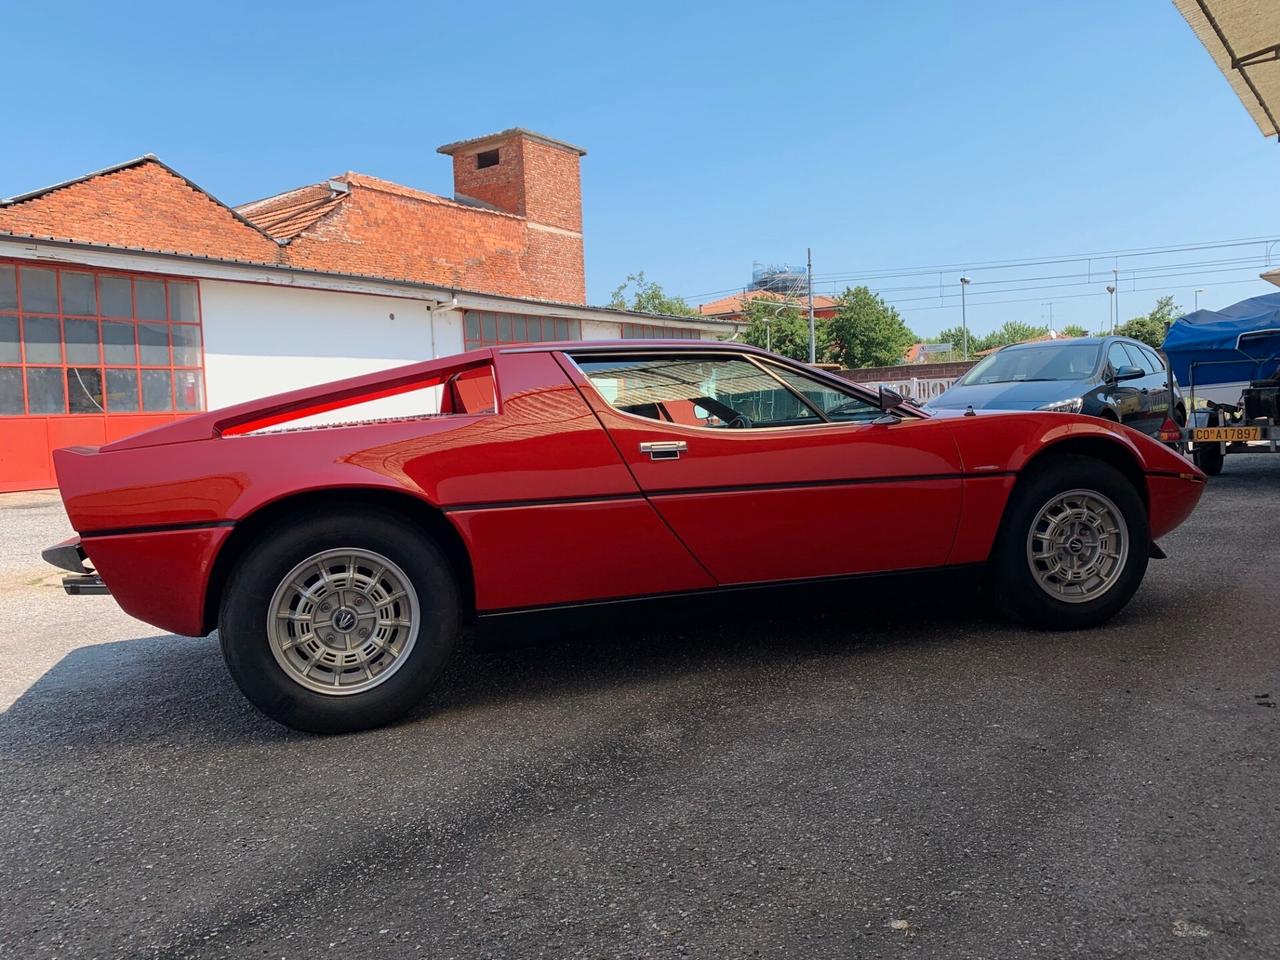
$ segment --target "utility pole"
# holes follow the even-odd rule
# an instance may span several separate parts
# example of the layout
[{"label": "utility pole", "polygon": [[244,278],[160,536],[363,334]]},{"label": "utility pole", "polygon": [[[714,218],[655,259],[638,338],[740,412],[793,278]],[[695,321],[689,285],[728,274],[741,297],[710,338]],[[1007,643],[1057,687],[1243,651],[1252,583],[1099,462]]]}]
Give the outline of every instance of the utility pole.
[{"label": "utility pole", "polygon": [[1115,321],[1114,316],[1116,307],[1115,296],[1118,288],[1114,285],[1107,285],[1105,288],[1109,296],[1109,321],[1110,333],[1114,334],[1115,330]]},{"label": "utility pole", "polygon": [[1197,289],[1194,291],[1195,303],[1194,309],[1198,312],[1198,302],[1199,294],[1203,292],[1203,289]]},{"label": "utility pole", "polygon": [[811,365],[816,363],[816,335],[813,294],[813,278],[811,248],[807,248],[808,309],[809,341],[809,361]]},{"label": "utility pole", "polygon": [[1048,326],[1051,334],[1057,330],[1054,324],[1053,312],[1054,302],[1046,302],[1041,305],[1049,307]]},{"label": "utility pole", "polygon": [[1118,275],[1118,268],[1114,268],[1113,272],[1115,292],[1114,297],[1114,316],[1112,326],[1112,334],[1116,333],[1116,328],[1120,325],[1119,317],[1118,294],[1119,290]]},{"label": "utility pole", "polygon": [[969,358],[969,339],[967,329],[967,321],[965,295],[966,286],[972,281],[966,276],[961,276],[959,281],[961,286],[962,310],[962,325],[963,357],[966,362]]}]

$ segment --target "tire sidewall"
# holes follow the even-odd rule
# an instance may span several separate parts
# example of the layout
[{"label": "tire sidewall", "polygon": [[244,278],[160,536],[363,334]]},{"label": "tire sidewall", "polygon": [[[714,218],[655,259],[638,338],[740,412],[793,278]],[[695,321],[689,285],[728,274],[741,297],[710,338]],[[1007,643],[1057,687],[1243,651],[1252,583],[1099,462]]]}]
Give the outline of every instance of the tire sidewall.
[{"label": "tire sidewall", "polygon": [[[383,725],[401,716],[418,702],[445,667],[460,629],[458,588],[447,559],[426,537],[414,533],[400,517],[381,513],[300,516],[268,530],[234,568],[223,597],[219,620],[221,647],[231,676],[249,700],[272,719],[295,729],[326,733],[351,731]],[[384,682],[361,694],[326,695],[305,688],[287,675],[271,651],[266,624],[271,599],[282,580],[299,562],[322,551],[337,548],[367,549],[386,556],[404,571],[418,596],[420,623],[417,637],[405,663]]]},{"label": "tire sidewall", "polygon": [[[999,601],[1009,613],[1039,628],[1055,630],[1082,629],[1095,626],[1113,617],[1127,604],[1142,582],[1149,559],[1150,535],[1145,504],[1130,480],[1116,468],[1100,460],[1078,456],[1062,456],[1023,476],[1013,492],[998,539],[994,559],[994,583]],[[1092,490],[1105,496],[1118,508],[1128,536],[1128,553],[1122,574],[1104,595],[1083,603],[1070,603],[1054,597],[1039,584],[1027,559],[1027,539],[1032,524],[1045,504],[1061,493],[1076,489]]]}]

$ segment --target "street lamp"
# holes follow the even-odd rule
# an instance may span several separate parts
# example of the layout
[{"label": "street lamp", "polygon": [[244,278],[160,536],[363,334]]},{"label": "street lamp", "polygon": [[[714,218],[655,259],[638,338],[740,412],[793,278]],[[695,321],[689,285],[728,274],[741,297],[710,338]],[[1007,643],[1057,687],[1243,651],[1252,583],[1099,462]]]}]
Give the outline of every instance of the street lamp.
[{"label": "street lamp", "polygon": [[1109,309],[1110,331],[1113,335],[1115,332],[1115,295],[1117,289],[1115,285],[1107,285],[1105,288],[1109,295]]},{"label": "street lamp", "polygon": [[1194,309],[1198,311],[1198,298],[1200,293],[1204,292],[1202,288],[1194,290],[1195,304]]},{"label": "street lamp", "polygon": [[962,309],[962,329],[963,357],[966,362],[969,358],[969,340],[967,330],[967,322],[965,298],[965,288],[970,284],[971,280],[966,276],[961,276],[959,280],[961,287]]}]

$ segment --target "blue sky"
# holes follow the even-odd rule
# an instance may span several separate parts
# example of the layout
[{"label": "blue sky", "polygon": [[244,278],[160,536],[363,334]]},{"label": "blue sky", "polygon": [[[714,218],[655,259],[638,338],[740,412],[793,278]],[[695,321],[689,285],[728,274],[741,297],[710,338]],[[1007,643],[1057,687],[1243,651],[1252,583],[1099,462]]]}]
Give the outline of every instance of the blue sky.
[{"label": "blue sky", "polygon": [[[848,278],[904,267],[949,265],[925,277],[875,280],[922,335],[959,322],[956,279],[966,269],[973,281],[967,319],[980,332],[1012,318],[1040,323],[1052,301],[1055,321],[1101,327],[1110,308],[1102,288],[1114,264],[1131,272],[1121,283],[1122,315],[1144,311],[1165,288],[1183,304],[1220,305],[1275,288],[1249,279],[1262,268],[1268,244],[1001,271],[985,262],[1276,236],[1278,144],[1263,138],[1170,1],[917,3],[645,4],[108,4],[6,4],[7,145],[0,153],[0,195],[12,195],[151,151],[230,204],[242,202],[351,169],[450,194],[450,163],[433,151],[442,143],[520,124],[583,145],[588,299],[600,303],[626,274],[641,269],[671,292],[696,297],[745,285],[753,262],[800,262],[811,245],[821,291]],[[1202,263],[1191,277],[1154,265]]]}]

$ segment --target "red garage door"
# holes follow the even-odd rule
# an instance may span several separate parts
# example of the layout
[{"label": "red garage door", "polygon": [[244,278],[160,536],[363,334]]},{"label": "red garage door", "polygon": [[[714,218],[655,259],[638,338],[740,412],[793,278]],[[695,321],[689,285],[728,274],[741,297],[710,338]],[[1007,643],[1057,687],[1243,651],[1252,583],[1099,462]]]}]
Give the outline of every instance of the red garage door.
[{"label": "red garage door", "polygon": [[119,272],[27,261],[0,260],[0,492],[53,487],[52,450],[80,444],[99,445],[204,409],[203,344],[198,283],[184,278]]}]

